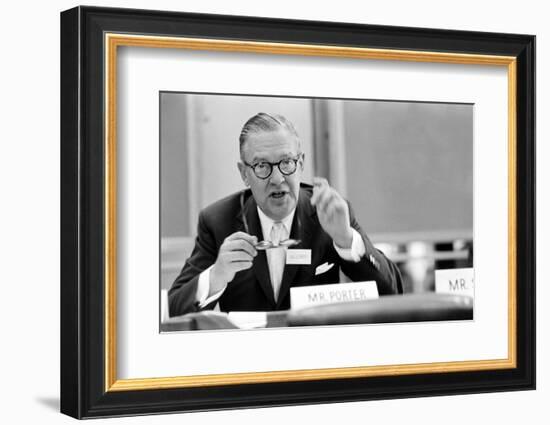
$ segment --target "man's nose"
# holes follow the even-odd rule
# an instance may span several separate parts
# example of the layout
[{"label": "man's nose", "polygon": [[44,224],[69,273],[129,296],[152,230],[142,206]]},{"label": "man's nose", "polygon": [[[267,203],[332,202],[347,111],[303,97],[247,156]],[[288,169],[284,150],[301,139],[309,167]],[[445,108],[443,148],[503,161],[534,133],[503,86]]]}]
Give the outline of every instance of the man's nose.
[{"label": "man's nose", "polygon": [[275,185],[278,185],[284,182],[285,179],[283,174],[282,174],[277,166],[276,165],[273,169],[272,173],[270,177],[270,182]]}]

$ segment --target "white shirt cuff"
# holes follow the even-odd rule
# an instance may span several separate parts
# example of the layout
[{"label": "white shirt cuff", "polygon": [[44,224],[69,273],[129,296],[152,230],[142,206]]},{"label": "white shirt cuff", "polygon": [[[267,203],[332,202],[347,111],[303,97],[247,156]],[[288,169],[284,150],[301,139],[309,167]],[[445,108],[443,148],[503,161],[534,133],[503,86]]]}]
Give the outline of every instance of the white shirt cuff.
[{"label": "white shirt cuff", "polygon": [[352,243],[350,248],[346,249],[338,247],[333,241],[334,247],[339,256],[345,261],[358,262],[360,261],[361,257],[365,254],[366,250],[363,240],[360,234],[356,230],[352,228]]},{"label": "white shirt cuff", "polygon": [[221,290],[209,297],[208,296],[210,289],[210,271],[212,267],[212,266],[202,272],[199,276],[197,287],[196,296],[196,300],[199,304],[199,308],[202,308],[216,300],[223,294],[225,288]]}]

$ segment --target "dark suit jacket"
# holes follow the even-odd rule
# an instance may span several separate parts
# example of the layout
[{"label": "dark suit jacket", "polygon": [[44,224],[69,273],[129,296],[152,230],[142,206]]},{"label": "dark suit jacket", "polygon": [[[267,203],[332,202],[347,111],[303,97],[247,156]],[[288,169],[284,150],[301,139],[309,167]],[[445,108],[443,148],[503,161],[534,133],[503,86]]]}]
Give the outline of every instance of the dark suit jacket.
[{"label": "dark suit jacket", "polygon": [[[320,225],[315,209],[311,205],[312,186],[302,184],[290,234],[290,238],[299,239],[303,242],[295,248],[311,249],[311,265],[285,265],[278,301],[274,298],[265,251],[258,251],[251,268],[237,273],[218,300],[205,307],[205,309],[212,309],[218,301],[222,311],[261,311],[282,310],[290,308],[290,287],[336,283],[340,281],[339,274],[340,268],[353,281],[375,280],[380,295],[402,293],[402,283],[400,274],[396,266],[374,247],[358,224],[350,207],[350,225],[361,234],[367,252],[358,263],[342,260],[334,248],[333,241]],[[205,208],[199,215],[198,230],[194,249],[169,291],[169,306],[170,316],[176,316],[200,310],[195,300],[199,274],[215,262],[219,249],[225,238],[237,231],[245,231],[242,216],[246,216],[250,234],[257,236],[259,241],[264,239],[255,201],[248,188],[244,193],[244,205],[241,209],[241,192],[229,196]],[[330,270],[320,275],[315,275],[316,267],[327,262],[335,264]]]}]

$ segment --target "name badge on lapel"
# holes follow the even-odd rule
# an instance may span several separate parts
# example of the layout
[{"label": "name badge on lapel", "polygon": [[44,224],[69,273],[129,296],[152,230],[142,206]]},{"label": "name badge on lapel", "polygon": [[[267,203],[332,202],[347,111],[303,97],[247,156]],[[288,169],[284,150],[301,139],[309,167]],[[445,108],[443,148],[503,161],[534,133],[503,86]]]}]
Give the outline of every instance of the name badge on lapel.
[{"label": "name badge on lapel", "polygon": [[311,265],[311,249],[287,249],[286,256],[286,264],[293,265]]}]

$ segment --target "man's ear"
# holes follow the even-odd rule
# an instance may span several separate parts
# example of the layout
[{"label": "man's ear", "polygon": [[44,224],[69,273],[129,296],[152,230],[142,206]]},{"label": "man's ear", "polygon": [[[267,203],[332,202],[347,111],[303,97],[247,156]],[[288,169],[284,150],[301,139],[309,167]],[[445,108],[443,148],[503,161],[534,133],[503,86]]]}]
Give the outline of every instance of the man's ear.
[{"label": "man's ear", "polygon": [[300,161],[301,171],[305,170],[304,169],[305,157],[305,153],[303,153],[302,152]]},{"label": "man's ear", "polygon": [[248,187],[249,185],[248,178],[246,174],[246,167],[242,162],[238,162],[237,165],[239,171],[244,184]]}]

